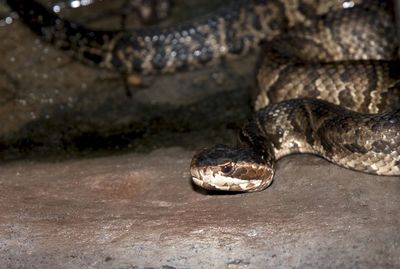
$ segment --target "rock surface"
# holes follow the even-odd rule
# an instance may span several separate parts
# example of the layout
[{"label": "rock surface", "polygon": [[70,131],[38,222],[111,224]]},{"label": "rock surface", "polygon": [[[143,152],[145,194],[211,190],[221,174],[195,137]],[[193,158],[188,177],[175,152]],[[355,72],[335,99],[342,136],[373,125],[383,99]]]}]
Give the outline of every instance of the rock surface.
[{"label": "rock surface", "polygon": [[125,155],[54,162],[22,161],[5,164],[0,168],[0,257],[2,268],[400,268],[400,178],[371,176],[339,168],[319,158],[310,156],[293,156],[280,161],[274,185],[260,193],[229,195],[204,193],[190,185],[188,166],[193,152],[174,147],[158,149],[148,154],[130,153]]}]

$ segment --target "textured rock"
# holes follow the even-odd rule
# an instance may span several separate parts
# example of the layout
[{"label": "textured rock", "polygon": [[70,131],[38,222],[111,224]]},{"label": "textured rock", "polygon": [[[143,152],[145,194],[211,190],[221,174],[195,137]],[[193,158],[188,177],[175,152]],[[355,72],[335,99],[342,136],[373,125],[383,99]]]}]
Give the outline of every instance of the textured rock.
[{"label": "textured rock", "polygon": [[393,177],[380,177],[363,174],[339,168],[319,158],[310,156],[293,156],[280,161],[274,184],[265,191],[258,193],[230,195],[207,194],[196,189],[190,184],[188,166],[193,152],[177,148],[162,148],[147,154],[132,154],[56,162],[23,161],[3,164],[0,170],[0,258],[3,268],[240,268],[398,268],[400,264],[400,195],[400,179]]}]

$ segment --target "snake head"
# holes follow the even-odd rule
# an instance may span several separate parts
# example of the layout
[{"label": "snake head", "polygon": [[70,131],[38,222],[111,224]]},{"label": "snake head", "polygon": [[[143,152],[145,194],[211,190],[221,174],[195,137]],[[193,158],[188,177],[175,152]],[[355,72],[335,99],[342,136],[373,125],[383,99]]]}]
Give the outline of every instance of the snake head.
[{"label": "snake head", "polygon": [[191,173],[194,184],[206,189],[213,190],[248,192],[260,191],[268,187],[272,182],[274,171],[271,163],[265,160],[264,156],[258,154],[249,148],[240,148],[223,145],[217,145],[212,148],[201,150],[193,156],[191,164]]}]

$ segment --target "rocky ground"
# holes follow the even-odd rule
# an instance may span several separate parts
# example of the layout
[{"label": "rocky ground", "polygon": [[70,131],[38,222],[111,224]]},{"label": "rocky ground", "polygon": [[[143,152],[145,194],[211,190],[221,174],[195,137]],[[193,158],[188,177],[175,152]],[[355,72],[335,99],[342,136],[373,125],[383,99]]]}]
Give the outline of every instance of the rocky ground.
[{"label": "rocky ground", "polygon": [[398,177],[379,177],[345,170],[314,156],[292,156],[279,161],[274,185],[260,193],[230,195],[204,192],[191,185],[188,167],[195,149],[220,142],[233,142],[236,131],[250,114],[249,90],[253,87],[255,54],[217,67],[165,76],[145,77],[146,88],[132,90],[132,97],[127,97],[122,80],[117,73],[85,66],[38,40],[19,22],[0,28],[1,46],[0,81],[0,268],[164,268],[400,268],[400,181]]},{"label": "rocky ground", "polygon": [[308,156],[294,156],[280,161],[274,184],[268,189],[260,193],[229,195],[204,193],[190,184],[188,166],[193,151],[177,147],[161,147],[149,153],[130,153],[105,157],[76,159],[59,162],[43,161],[19,161],[2,165],[0,172],[0,257],[2,268],[362,268],[400,268],[400,226],[399,199],[400,183],[399,178],[376,177],[338,168],[319,158]]}]

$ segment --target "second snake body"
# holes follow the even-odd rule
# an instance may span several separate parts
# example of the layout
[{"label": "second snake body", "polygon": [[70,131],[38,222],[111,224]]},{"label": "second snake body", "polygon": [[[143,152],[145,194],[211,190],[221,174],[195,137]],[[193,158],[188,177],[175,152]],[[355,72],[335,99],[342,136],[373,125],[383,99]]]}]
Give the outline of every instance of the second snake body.
[{"label": "second snake body", "polygon": [[61,18],[42,5],[33,0],[7,0],[7,4],[17,13],[31,30],[44,39],[78,59],[84,62],[125,73],[139,73],[143,74],[166,73],[199,67],[217,62],[224,58],[242,55],[259,45],[260,41],[270,40],[286,31],[290,26],[309,24],[315,16],[343,8],[344,4],[350,2],[354,5],[362,0],[343,1],[331,0],[322,1],[318,0],[233,0],[228,2],[219,10],[212,14],[174,26],[162,28],[157,27],[133,31],[105,31],[90,29],[80,24]]}]

